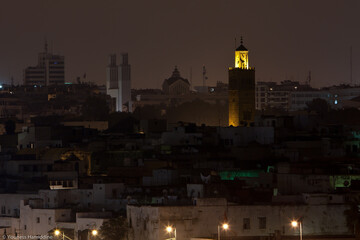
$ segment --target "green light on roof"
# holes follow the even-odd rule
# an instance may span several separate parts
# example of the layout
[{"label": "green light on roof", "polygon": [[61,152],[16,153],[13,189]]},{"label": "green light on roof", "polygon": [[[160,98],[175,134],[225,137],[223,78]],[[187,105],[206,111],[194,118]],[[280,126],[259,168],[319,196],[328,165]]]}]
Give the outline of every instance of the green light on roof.
[{"label": "green light on roof", "polygon": [[254,178],[259,177],[259,173],[264,171],[260,170],[239,170],[237,171],[225,171],[219,172],[219,177],[220,175],[221,180],[233,180],[236,178]]}]

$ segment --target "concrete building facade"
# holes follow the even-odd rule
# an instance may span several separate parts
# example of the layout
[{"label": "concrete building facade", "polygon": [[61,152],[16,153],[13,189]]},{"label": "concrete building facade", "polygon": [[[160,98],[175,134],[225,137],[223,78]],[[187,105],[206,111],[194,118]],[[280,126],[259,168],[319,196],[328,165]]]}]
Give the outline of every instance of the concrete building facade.
[{"label": "concrete building facade", "polygon": [[321,204],[311,205],[228,205],[225,199],[197,199],[196,206],[127,206],[127,217],[130,225],[132,238],[134,240],[139,240],[143,239],[154,240],[167,239],[171,236],[165,230],[165,226],[172,226],[176,228],[176,240],[205,239],[217,239],[218,230],[218,225],[225,222],[229,224],[229,228],[227,231],[221,230],[220,234],[222,239],[255,239],[275,239],[280,236],[283,239],[292,239],[299,236],[299,229],[291,227],[291,221],[294,220],[302,221],[303,237],[312,238],[317,236],[333,238],[340,237],[344,239],[353,237],[353,232],[347,228],[344,212],[349,206],[338,204],[330,205]]},{"label": "concrete building facade", "polygon": [[48,52],[47,44],[45,42],[45,47],[44,52],[38,54],[38,65],[34,67],[27,67],[24,71],[24,85],[38,86],[61,85],[65,83],[65,69],[64,56],[56,55]]},{"label": "concrete building facade", "polygon": [[116,60],[116,54],[111,54],[109,57],[109,64],[107,68],[106,86],[106,90],[107,94],[111,96],[115,100],[116,106],[116,111],[121,112],[132,112],[131,93],[131,67],[128,62],[128,53],[123,53],[122,56],[122,63],[119,65],[117,65]]}]

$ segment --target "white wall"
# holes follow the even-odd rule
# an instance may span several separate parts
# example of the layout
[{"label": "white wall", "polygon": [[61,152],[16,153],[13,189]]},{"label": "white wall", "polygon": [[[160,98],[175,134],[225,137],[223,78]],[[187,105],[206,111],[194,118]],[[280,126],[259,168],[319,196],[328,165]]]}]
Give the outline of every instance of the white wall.
[{"label": "white wall", "polygon": [[[20,201],[24,199],[26,199],[40,197],[36,194],[0,194],[0,216],[5,216],[18,217],[20,213]],[[5,213],[2,212],[3,208],[5,211]]]},{"label": "white wall", "polygon": [[[267,237],[277,233],[287,236],[298,236],[298,229],[293,229],[290,224],[290,220],[303,217],[303,232],[304,236],[311,235],[348,235],[353,234],[347,229],[344,211],[348,207],[345,205],[279,205],[275,206],[267,205],[247,205],[241,206],[221,205],[205,206],[178,206],[174,207],[166,206],[157,207],[153,206],[128,206],[128,221],[131,222],[133,239],[138,240],[142,239],[155,240],[164,239],[168,237],[163,229],[169,224],[175,226],[177,230],[177,240],[186,240],[197,237],[215,237],[217,233],[217,226],[219,222],[224,222],[225,215],[231,227],[226,236],[240,237],[241,236],[262,236]],[[265,229],[259,229],[259,218],[266,218],[266,225]],[[250,218],[250,229],[243,229],[244,218]]]}]

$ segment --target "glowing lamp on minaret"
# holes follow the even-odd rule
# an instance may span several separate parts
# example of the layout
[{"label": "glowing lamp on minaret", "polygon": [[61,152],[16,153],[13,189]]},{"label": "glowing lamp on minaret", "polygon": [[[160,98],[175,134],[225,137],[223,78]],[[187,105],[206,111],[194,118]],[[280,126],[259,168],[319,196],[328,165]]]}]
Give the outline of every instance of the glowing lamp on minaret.
[{"label": "glowing lamp on minaret", "polygon": [[241,37],[241,43],[239,47],[235,50],[235,68],[248,69],[249,69],[248,51],[245,47],[244,48],[243,42]]}]

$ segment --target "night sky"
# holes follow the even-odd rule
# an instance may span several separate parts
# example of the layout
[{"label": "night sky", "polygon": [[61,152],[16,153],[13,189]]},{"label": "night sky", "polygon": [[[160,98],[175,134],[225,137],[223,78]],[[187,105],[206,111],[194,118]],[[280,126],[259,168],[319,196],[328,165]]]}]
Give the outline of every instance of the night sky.
[{"label": "night sky", "polygon": [[296,1],[282,0],[277,1],[263,0],[251,1],[229,0],[143,0],[139,1],[101,0],[0,0],[0,82],[10,83],[10,77],[14,76],[15,83],[22,83],[22,71],[27,66],[37,65],[37,53],[43,50],[45,36],[54,52],[64,55],[66,60],[66,81],[74,83],[77,76],[87,75],[86,81],[105,84],[106,68],[109,53],[129,52],[129,61],[132,66],[132,88],[160,88],[164,79],[170,76],[176,64],[184,78],[188,78],[192,67],[192,85],[202,85],[202,66],[206,65],[209,85],[219,81],[227,82],[227,68],[233,66],[235,37],[240,43],[240,36],[244,36],[244,44],[249,50],[250,66],[256,67],[256,81],[281,81],[287,79],[304,82],[310,69],[312,73],[312,86],[318,87],[350,82],[350,46],[353,50],[353,83],[360,84],[360,71],[358,67],[360,63],[360,0],[302,0]]}]

